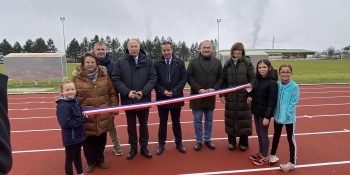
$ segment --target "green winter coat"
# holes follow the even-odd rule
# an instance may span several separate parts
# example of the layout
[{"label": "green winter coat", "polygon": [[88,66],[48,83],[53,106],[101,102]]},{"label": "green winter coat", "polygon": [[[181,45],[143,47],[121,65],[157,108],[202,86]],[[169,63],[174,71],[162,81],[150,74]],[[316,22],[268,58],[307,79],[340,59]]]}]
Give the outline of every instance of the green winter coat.
[{"label": "green winter coat", "polygon": [[[212,88],[216,90],[220,89],[222,84],[222,66],[220,60],[212,56],[210,59],[205,59],[200,55],[199,57],[191,60],[188,66],[187,72],[188,74],[188,82],[191,87],[191,95],[198,94],[200,89],[207,89]],[[214,96],[193,100],[190,101],[190,108],[195,110],[202,109],[214,109],[216,101],[215,96]]]}]

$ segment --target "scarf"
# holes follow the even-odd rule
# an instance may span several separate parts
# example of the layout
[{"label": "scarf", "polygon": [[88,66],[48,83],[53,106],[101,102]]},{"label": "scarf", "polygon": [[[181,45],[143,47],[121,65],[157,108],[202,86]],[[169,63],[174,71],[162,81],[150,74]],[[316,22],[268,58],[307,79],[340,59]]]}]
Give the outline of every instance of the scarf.
[{"label": "scarf", "polygon": [[93,81],[94,82],[96,82],[98,74],[98,68],[93,72],[87,72],[86,74],[87,78]]}]

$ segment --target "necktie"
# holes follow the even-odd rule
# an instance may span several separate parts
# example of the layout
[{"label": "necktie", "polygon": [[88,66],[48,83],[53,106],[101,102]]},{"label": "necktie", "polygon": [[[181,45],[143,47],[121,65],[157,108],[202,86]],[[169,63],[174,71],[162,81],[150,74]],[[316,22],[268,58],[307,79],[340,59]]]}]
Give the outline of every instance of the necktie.
[{"label": "necktie", "polygon": [[167,73],[168,79],[168,83],[170,83],[170,67],[171,69],[170,63],[172,63],[168,60],[166,61],[167,67]]}]

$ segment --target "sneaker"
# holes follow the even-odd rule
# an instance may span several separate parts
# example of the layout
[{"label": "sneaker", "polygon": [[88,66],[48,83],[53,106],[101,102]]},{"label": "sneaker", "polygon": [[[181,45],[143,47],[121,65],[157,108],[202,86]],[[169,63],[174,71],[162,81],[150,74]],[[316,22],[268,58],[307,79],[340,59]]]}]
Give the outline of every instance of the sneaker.
[{"label": "sneaker", "polygon": [[278,162],[279,158],[275,155],[270,155],[269,160],[269,164],[273,164],[277,162]]},{"label": "sneaker", "polygon": [[237,146],[233,144],[228,144],[228,146],[227,146],[229,150],[233,150],[236,149]]},{"label": "sneaker", "polygon": [[257,153],[250,155],[248,158],[251,160],[261,159],[262,158],[262,154],[260,153]]},{"label": "sneaker", "polygon": [[92,165],[87,165],[86,170],[87,173],[91,173],[93,170],[95,166],[94,164]]},{"label": "sneaker", "polygon": [[109,167],[107,163],[103,162],[99,163],[98,162],[98,166],[103,169],[108,169],[108,167]]},{"label": "sneaker", "polygon": [[248,148],[248,146],[243,145],[239,145],[239,149],[242,151],[246,151]]},{"label": "sneaker", "polygon": [[113,149],[114,152],[116,156],[120,156],[123,155],[123,150],[120,146],[116,147],[118,146],[114,146]]},{"label": "sneaker", "polygon": [[295,165],[290,162],[289,162],[285,164],[281,164],[280,167],[283,172],[287,172],[292,171],[295,169]]},{"label": "sneaker", "polygon": [[257,159],[253,160],[253,164],[259,166],[265,165],[268,164],[269,160],[269,156],[263,157],[263,156],[259,159]]}]

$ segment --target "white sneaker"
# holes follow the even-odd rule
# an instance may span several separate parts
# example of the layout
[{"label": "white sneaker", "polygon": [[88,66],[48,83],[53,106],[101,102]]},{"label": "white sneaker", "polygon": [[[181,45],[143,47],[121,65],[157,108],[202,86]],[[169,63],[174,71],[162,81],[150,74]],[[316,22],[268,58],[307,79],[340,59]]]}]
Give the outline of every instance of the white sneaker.
[{"label": "white sneaker", "polygon": [[290,162],[289,162],[285,164],[281,164],[280,167],[283,172],[287,172],[292,171],[295,169],[295,165]]},{"label": "white sneaker", "polygon": [[269,164],[273,164],[277,162],[278,162],[279,158],[275,155],[270,155],[269,160]]},{"label": "white sneaker", "polygon": [[116,156],[120,156],[123,155],[123,151],[121,147],[119,146],[120,147],[115,147],[114,145],[113,149],[113,153],[114,152]]}]

